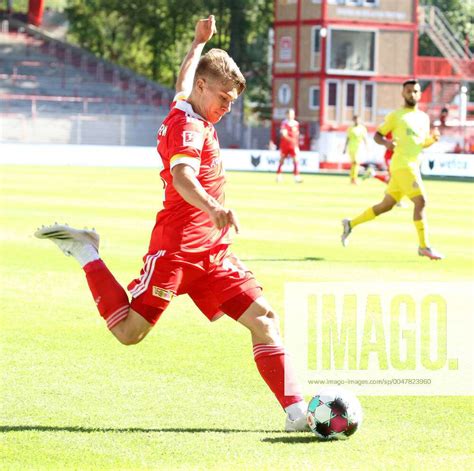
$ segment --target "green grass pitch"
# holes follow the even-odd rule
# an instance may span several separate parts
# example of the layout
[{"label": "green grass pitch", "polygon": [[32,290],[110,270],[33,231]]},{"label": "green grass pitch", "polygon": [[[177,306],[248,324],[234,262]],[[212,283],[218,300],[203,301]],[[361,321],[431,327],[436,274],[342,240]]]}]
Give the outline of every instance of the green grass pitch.
[{"label": "green grass pitch", "polygon": [[[36,226],[56,221],[97,228],[101,235],[102,257],[124,285],[138,274],[162,194],[158,170],[3,166],[1,170],[1,251],[0,470],[151,470],[164,469],[241,470],[364,469],[436,470],[469,469],[473,459],[472,424],[473,402],[472,397],[360,397],[365,413],[363,427],[345,442],[319,442],[311,434],[285,434],[282,430],[285,416],[259,376],[254,364],[249,334],[239,325],[226,317],[211,325],[186,297],[177,298],[147,338],[138,346],[124,347],[113,338],[98,315],[77,262],[64,256],[49,242],[33,238]],[[399,208],[354,231],[347,249],[340,246],[340,218],[357,214],[380,199],[385,187],[375,179],[353,188],[346,178],[334,176],[306,176],[303,184],[295,185],[289,175],[278,186],[270,174],[228,173],[227,205],[237,210],[242,228],[235,242],[235,252],[253,269],[275,309],[283,315],[283,286],[287,281],[407,281],[411,280],[444,281],[473,279],[473,185],[469,183],[426,181],[429,198],[428,216],[433,246],[448,256],[438,263],[417,256],[416,234],[411,221],[411,208]]]}]

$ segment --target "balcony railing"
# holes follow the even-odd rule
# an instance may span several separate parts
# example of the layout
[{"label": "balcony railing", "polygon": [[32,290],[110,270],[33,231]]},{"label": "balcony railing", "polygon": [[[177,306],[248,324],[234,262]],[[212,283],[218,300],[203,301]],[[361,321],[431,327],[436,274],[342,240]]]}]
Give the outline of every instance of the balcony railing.
[{"label": "balcony railing", "polygon": [[[434,77],[457,78],[461,79],[462,77],[458,75],[450,63],[446,58],[418,56],[416,60],[415,72],[417,77]],[[470,65],[474,73],[473,61],[465,60]]]}]

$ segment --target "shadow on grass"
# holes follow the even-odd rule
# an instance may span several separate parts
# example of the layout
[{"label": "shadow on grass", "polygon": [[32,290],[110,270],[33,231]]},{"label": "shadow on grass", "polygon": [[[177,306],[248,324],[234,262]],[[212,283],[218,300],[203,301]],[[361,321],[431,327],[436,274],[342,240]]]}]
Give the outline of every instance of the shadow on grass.
[{"label": "shadow on grass", "polygon": [[300,259],[291,258],[293,259],[287,258],[242,258],[241,260],[245,262],[304,262],[321,261],[325,261],[326,259],[322,257],[305,257]]},{"label": "shadow on grass", "polygon": [[322,443],[331,443],[331,440],[325,440],[318,438],[312,434],[306,434],[302,435],[297,436],[293,435],[288,435],[277,437],[272,437],[264,438],[260,441],[268,443],[315,443],[313,442]]},{"label": "shadow on grass", "polygon": [[207,428],[143,428],[139,427],[119,428],[108,427],[108,428],[95,427],[69,426],[54,426],[32,425],[18,425],[12,426],[4,425],[0,427],[0,433],[17,432],[61,432],[84,433],[102,433],[106,432],[119,433],[278,433],[282,431],[280,430],[246,429]]}]

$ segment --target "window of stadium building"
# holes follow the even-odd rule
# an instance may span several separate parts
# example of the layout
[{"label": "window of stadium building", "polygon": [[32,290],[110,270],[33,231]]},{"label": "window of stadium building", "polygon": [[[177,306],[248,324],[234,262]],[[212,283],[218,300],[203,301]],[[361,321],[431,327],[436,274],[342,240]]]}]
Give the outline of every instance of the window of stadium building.
[{"label": "window of stadium building", "polygon": [[315,86],[311,86],[309,89],[309,109],[313,110],[315,109],[319,109],[320,105],[320,88]]},{"label": "window of stadium building", "polygon": [[[339,5],[356,6],[378,6],[380,0],[329,0],[328,3],[331,4]],[[319,3],[322,1],[320,0],[312,0],[312,3]]]},{"label": "window of stadium building", "polygon": [[359,30],[347,30],[331,29],[328,44],[329,66],[329,72],[336,71],[340,73],[355,74],[370,74],[375,73],[375,48],[376,36],[375,31]]}]

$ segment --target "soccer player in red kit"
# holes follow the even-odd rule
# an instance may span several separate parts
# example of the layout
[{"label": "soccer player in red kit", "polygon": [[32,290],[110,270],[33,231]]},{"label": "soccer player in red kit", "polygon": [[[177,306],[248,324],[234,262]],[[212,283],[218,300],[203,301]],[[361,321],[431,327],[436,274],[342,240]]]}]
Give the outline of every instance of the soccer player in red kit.
[{"label": "soccer player in red kit", "polygon": [[[131,300],[100,258],[98,253],[99,237],[94,231],[76,229],[57,224],[39,229],[35,234],[38,238],[47,238],[56,243],[63,252],[76,258],[84,269],[89,287],[100,313],[113,335],[124,345],[139,343],[152,328],[175,296],[186,293],[208,319],[213,321],[226,314],[247,328],[251,334],[255,362],[261,375],[287,414],[285,428],[288,432],[309,430],[306,423],[306,404],[300,393],[287,359],[285,368],[285,351],[280,338],[277,315],[264,297],[260,286],[252,274],[229,249],[232,227],[238,232],[238,221],[235,213],[224,206],[224,191],[225,179],[217,136],[214,126],[231,108],[233,103],[245,88],[245,79],[236,64],[224,50],[212,49],[201,57],[202,49],[215,33],[215,18],[211,16],[197,23],[193,43],[181,66],[176,85],[177,95],[168,115],[159,129],[157,150],[164,166],[161,175],[164,185],[164,207],[158,214],[140,276],[128,285]],[[295,386],[289,396],[285,391],[285,373],[287,383]]]},{"label": "soccer player in red kit", "polygon": [[[377,179],[386,184],[388,184],[390,180],[390,162],[392,158],[394,151],[391,149],[386,149],[384,155],[384,159],[386,167],[386,171],[376,172],[371,166],[367,169],[362,178],[364,180],[368,178],[373,177]],[[388,140],[392,140],[392,133],[390,132],[384,137]]]},{"label": "soccer player in red kit", "polygon": [[298,165],[299,145],[299,124],[295,117],[295,110],[291,108],[287,110],[286,117],[282,122],[280,128],[280,159],[277,171],[277,182],[282,181],[282,167],[286,158],[291,158],[293,161],[293,170],[294,178],[296,183],[301,183],[302,181],[299,171]]}]

